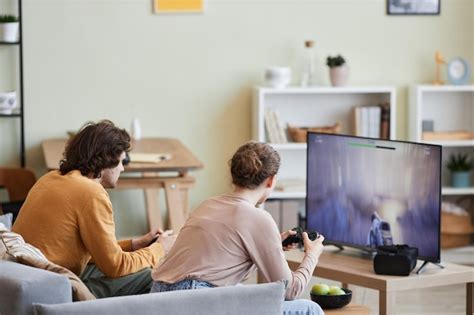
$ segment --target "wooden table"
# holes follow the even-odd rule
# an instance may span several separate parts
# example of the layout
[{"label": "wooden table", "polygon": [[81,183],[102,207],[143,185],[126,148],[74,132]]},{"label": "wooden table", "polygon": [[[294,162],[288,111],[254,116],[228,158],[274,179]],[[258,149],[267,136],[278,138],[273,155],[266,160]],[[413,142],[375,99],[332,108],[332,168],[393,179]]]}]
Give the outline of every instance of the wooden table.
[{"label": "wooden table", "polygon": [[[177,232],[183,226],[189,212],[188,190],[195,183],[195,179],[188,175],[188,171],[202,168],[203,164],[177,139],[165,138],[145,138],[138,141],[132,141],[132,152],[149,153],[166,153],[171,155],[170,159],[155,163],[136,163],[132,162],[125,166],[125,170],[122,174],[117,184],[117,189],[133,189],[140,188],[144,190],[147,210],[148,224],[150,229],[157,227],[173,229]],[[51,139],[41,142],[47,167],[50,170],[58,169],[67,139]],[[166,205],[169,214],[167,225],[163,224],[159,203],[159,190],[164,188]]]},{"label": "wooden table", "polygon": [[[359,252],[349,249],[342,251],[335,251],[331,250],[325,250],[321,256],[313,275],[318,277],[340,281],[344,287],[351,284],[367,288],[375,289],[379,291],[379,315],[386,315],[394,314],[394,303],[396,291],[442,286],[456,284],[466,284],[466,314],[472,315],[474,310],[473,300],[474,292],[474,268],[465,266],[448,263],[443,263],[446,269],[441,269],[434,265],[429,265],[424,268],[423,272],[417,275],[414,271],[408,277],[378,275],[374,273],[372,259],[361,256]],[[293,250],[285,253],[289,265],[292,270],[295,270],[303,259],[304,253],[299,250]]]}]

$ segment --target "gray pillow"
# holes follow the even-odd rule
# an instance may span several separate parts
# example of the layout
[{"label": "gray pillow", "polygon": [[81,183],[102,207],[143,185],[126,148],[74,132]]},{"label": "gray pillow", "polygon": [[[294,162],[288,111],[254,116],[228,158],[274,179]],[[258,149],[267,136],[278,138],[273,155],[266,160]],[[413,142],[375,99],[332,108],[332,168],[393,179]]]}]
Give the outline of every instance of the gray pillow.
[{"label": "gray pillow", "polygon": [[11,230],[12,226],[12,220],[13,216],[12,213],[6,213],[8,214],[0,215],[0,223],[3,223],[8,230]]}]

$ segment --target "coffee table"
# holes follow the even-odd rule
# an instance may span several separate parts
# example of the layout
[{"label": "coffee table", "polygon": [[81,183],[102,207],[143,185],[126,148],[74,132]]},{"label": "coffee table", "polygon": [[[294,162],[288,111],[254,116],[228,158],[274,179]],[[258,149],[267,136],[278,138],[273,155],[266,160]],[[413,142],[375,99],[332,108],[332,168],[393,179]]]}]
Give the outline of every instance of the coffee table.
[{"label": "coffee table", "polygon": [[[418,265],[410,275],[405,277],[399,276],[390,276],[378,275],[374,273],[372,259],[368,257],[362,257],[359,251],[350,249],[340,250],[325,249],[313,274],[315,276],[342,282],[343,288],[350,284],[372,289],[379,291],[379,315],[389,315],[394,314],[394,307],[395,295],[397,291],[443,286],[457,284],[466,284],[466,314],[472,315],[474,310],[474,268],[450,263],[442,263],[446,267],[442,269],[434,265],[427,265],[421,274],[415,274],[416,269],[421,265],[422,261],[418,261]],[[288,264],[292,270],[296,269],[304,257],[304,253],[299,250],[292,250],[285,253]]]}]

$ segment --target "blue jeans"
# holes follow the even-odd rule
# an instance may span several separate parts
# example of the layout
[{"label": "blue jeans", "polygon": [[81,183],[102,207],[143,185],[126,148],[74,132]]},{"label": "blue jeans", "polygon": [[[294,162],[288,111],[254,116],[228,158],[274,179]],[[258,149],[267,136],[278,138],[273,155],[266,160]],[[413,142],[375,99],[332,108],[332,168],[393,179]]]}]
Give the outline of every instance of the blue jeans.
[{"label": "blue jeans", "polygon": [[[283,302],[283,310],[282,315],[324,315],[323,311],[319,305],[311,300],[297,299],[298,300],[286,301]],[[186,279],[179,282],[171,284],[166,283],[157,281],[152,286],[150,293],[172,291],[179,290],[194,289],[211,288],[215,286],[205,281],[189,279]]]},{"label": "blue jeans", "polygon": [[171,284],[166,283],[158,281],[155,281],[149,293],[162,292],[192,289],[212,288],[215,286],[207,282],[199,280],[191,279],[186,279],[179,282]]}]

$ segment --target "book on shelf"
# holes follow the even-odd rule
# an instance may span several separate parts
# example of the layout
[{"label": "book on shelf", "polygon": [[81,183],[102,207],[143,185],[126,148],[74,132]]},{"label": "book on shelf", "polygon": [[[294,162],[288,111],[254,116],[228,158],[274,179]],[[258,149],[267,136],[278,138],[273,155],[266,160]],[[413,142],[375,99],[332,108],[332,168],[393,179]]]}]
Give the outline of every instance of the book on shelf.
[{"label": "book on shelf", "polygon": [[426,131],[422,133],[422,140],[430,141],[437,140],[470,140],[474,139],[474,133],[464,130],[457,130],[453,131],[444,131],[430,132]]},{"label": "book on shelf", "polygon": [[376,138],[389,139],[389,122],[390,108],[388,104],[383,104],[381,105],[375,105],[355,106],[352,111],[353,121],[353,131],[354,135],[364,137]]},{"label": "book on shelf", "polygon": [[268,142],[273,143],[287,143],[288,141],[284,125],[281,121],[278,111],[269,109],[266,109],[264,115],[265,125],[267,137]]},{"label": "book on shelf", "polygon": [[380,134],[380,138],[383,139],[390,139],[390,104],[388,103],[384,103],[380,105],[381,111],[381,115]]}]

